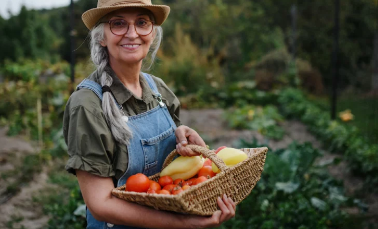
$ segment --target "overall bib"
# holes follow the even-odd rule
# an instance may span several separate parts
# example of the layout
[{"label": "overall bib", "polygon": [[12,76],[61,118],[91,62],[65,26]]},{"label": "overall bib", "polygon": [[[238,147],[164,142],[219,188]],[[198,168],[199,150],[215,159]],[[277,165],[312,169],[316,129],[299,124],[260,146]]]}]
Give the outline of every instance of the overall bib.
[{"label": "overall bib", "polygon": [[[154,94],[154,98],[159,102],[158,106],[146,112],[133,116],[128,117],[128,121],[127,123],[134,135],[127,146],[128,152],[128,167],[126,171],[117,183],[117,187],[124,185],[128,177],[137,173],[142,173],[148,176],[150,176],[160,172],[165,159],[171,151],[175,149],[176,141],[175,132],[176,126],[170,115],[166,106],[161,100],[161,96],[158,91],[155,83],[150,75],[143,73],[143,75],[148,83]],[[87,229],[136,229],[136,227],[118,225],[114,225],[109,223],[97,221],[87,208]],[[93,81],[86,79],[78,85],[77,89],[85,88],[92,90],[102,101],[102,89],[100,85]]]}]

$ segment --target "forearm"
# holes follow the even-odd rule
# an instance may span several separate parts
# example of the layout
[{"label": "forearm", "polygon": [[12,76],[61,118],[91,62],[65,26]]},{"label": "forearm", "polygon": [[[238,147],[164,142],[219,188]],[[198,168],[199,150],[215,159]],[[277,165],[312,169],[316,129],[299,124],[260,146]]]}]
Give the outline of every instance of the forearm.
[{"label": "forearm", "polygon": [[102,203],[99,214],[100,215],[99,220],[118,225],[123,225],[140,227],[151,228],[191,228],[190,224],[186,220],[185,215],[178,214],[164,211],[160,211],[147,207],[125,201],[112,196]]}]

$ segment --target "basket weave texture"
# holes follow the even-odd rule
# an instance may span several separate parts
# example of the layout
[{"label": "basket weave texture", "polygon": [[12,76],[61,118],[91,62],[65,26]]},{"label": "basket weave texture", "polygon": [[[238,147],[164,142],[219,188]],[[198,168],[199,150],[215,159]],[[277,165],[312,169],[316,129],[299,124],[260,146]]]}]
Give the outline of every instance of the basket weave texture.
[{"label": "basket weave texture", "polygon": [[[218,209],[217,198],[225,194],[233,200],[237,204],[247,197],[260,179],[263,169],[268,148],[264,147],[260,148],[246,148],[240,149],[248,155],[247,159],[230,168],[226,166],[222,160],[214,154],[214,150],[210,150],[204,147],[193,145],[188,145],[193,150],[200,153],[214,162],[222,172],[206,181],[194,186],[176,195],[165,195],[141,193],[125,191],[125,185],[119,187],[112,190],[112,194],[117,197],[124,200],[152,207],[159,210],[164,210],[190,214],[203,215],[201,216],[211,215]],[[170,155],[166,158],[162,169],[169,165],[177,154],[176,150],[173,150]],[[160,172],[148,178],[158,182]]]}]

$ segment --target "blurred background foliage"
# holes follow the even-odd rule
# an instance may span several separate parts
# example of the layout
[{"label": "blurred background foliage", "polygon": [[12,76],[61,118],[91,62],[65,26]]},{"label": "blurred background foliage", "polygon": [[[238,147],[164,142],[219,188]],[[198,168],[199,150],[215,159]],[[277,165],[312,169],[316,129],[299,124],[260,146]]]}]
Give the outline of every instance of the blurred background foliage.
[{"label": "blurred background foliage", "polygon": [[[365,179],[364,191],[359,197],[377,190],[378,178],[378,87],[373,83],[378,74],[373,72],[378,66],[378,1],[364,0],[340,1],[339,86],[338,111],[351,110],[355,118],[331,120],[329,96],[332,88],[332,64],[334,1],[262,0],[251,1],[233,0],[180,0],[155,0],[153,4],[168,4],[171,8],[171,14],[163,26],[164,36],[157,60],[150,72],[163,79],[178,96],[184,109],[201,108],[221,108],[226,110],[224,119],[230,128],[256,130],[268,139],[279,140],[286,134],[280,123],[290,119],[301,120],[323,144],[326,150],[341,154],[355,175]],[[24,180],[30,180],[34,173],[40,172],[40,165],[52,160],[62,160],[50,178],[52,183],[61,185],[61,190],[68,195],[65,200],[52,192],[48,197],[39,200],[44,206],[44,210],[56,220],[50,220],[48,228],[81,228],[85,220],[73,212],[83,201],[75,179],[63,172],[67,149],[62,134],[62,118],[65,105],[74,86],[95,70],[89,59],[88,31],[81,20],[81,13],[96,6],[95,0],[76,0],[75,5],[75,30],[71,32],[69,23],[70,13],[68,6],[49,10],[31,10],[23,7],[19,13],[6,19],[0,17],[0,99],[0,125],[8,125],[8,135],[26,134],[33,140],[39,140],[44,143],[40,155],[25,158],[25,168],[20,176]],[[229,228],[248,228],[252,225],[262,228],[355,228],[359,221],[349,224],[350,215],[342,211],[343,207],[357,206],[364,212],[367,207],[357,199],[344,196],[342,185],[327,174],[324,168],[320,168],[313,163],[321,154],[309,144],[300,145],[294,142],[289,148],[276,150],[268,157],[262,179],[249,197],[239,208],[237,217],[223,226]],[[71,35],[75,36],[75,83],[70,82]],[[295,40],[295,53],[293,53],[293,34],[291,8],[295,4],[298,12]],[[257,147],[256,142],[242,142],[241,147]],[[16,184],[11,183],[7,192],[13,191]]]},{"label": "blurred background foliage", "polygon": [[[168,21],[163,25],[164,39],[159,57],[162,61],[156,64],[153,72],[165,79],[173,82],[178,94],[183,93],[194,92],[205,83],[211,87],[219,87],[225,84],[237,80],[255,77],[263,81],[275,81],[293,58],[287,53],[291,49],[292,23],[290,8],[295,3],[297,7],[296,64],[300,66],[301,76],[304,86],[318,93],[324,92],[322,88],[329,89],[331,82],[331,60],[334,2],[322,0],[314,2],[287,0],[277,2],[269,0],[265,1],[218,0],[210,1],[160,1],[154,3],[169,4],[172,10]],[[7,19],[0,18],[0,27],[3,35],[0,39],[3,48],[0,54],[0,63],[4,64],[6,60],[16,61],[27,58],[39,58],[53,62],[70,60],[70,31],[68,6],[49,10],[29,10],[23,7],[18,15],[14,15]],[[375,1],[363,0],[351,0],[340,2],[340,52],[339,50],[341,88],[352,88],[356,90],[369,90],[371,85],[372,59],[377,20]],[[96,6],[96,2],[89,0],[75,1],[75,18],[76,56],[79,61],[87,61],[89,57],[88,40],[88,32],[80,18],[83,11]],[[261,87],[266,88],[270,82],[263,82]],[[190,77],[197,84],[187,82]]]}]

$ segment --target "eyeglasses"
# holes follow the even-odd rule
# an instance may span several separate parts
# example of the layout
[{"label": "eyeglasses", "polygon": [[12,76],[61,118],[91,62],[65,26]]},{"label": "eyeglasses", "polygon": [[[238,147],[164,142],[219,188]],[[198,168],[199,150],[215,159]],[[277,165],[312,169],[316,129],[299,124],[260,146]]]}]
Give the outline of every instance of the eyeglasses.
[{"label": "eyeglasses", "polygon": [[[113,19],[115,20],[111,20],[99,23],[109,23],[111,32],[115,35],[119,36],[124,35],[128,32],[130,24],[125,21],[126,20],[120,19]],[[146,19],[140,18],[134,22],[134,26],[135,30],[138,35],[143,36],[149,35],[152,31],[153,29],[153,22]]]}]

